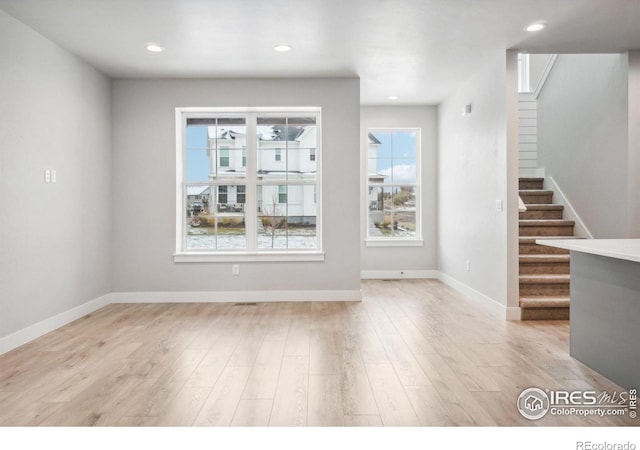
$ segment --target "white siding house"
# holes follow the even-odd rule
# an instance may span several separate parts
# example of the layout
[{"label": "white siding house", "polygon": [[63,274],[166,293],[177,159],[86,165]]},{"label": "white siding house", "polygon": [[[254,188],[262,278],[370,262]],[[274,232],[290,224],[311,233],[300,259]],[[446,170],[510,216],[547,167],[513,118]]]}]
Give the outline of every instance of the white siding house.
[{"label": "white siding house", "polygon": [[[258,126],[258,153],[257,157],[258,185],[257,192],[258,212],[270,216],[287,216],[289,223],[316,224],[316,196],[315,179],[317,175],[317,132],[315,126],[279,125]],[[210,165],[209,178],[213,180],[222,178],[231,180],[228,185],[218,187],[218,210],[242,210],[244,201],[244,181],[247,168],[246,137],[244,126],[224,128],[211,126],[208,130],[207,141]],[[239,184],[232,184],[236,177]],[[307,184],[314,181],[314,185]]]}]

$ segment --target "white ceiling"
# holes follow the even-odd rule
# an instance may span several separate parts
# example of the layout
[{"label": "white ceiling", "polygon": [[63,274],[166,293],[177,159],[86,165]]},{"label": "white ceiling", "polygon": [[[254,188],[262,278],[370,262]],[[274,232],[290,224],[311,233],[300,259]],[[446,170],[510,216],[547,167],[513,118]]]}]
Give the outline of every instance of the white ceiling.
[{"label": "white ceiling", "polygon": [[[389,104],[388,95],[398,95],[400,104],[437,104],[451,92],[489,57],[510,47],[536,53],[585,53],[622,52],[629,49],[640,49],[640,0],[152,0],[0,0],[0,8],[113,77],[216,77],[359,76],[361,80],[361,100],[363,104]],[[544,31],[534,34],[523,31],[526,24],[543,19],[550,25]],[[167,49],[163,54],[151,54],[144,49],[145,43],[155,41]],[[290,53],[276,53],[272,47],[280,42],[294,46]]]}]

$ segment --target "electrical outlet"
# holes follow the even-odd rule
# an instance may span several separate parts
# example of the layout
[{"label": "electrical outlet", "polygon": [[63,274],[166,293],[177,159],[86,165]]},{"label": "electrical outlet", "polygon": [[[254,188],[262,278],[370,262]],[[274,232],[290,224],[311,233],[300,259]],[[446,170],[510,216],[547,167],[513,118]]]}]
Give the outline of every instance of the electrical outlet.
[{"label": "electrical outlet", "polygon": [[466,260],[466,271],[469,272],[470,272],[471,268],[470,260]]},{"label": "electrical outlet", "polygon": [[503,201],[501,200],[496,200],[495,206],[496,210],[496,211],[501,212],[503,211]]},{"label": "electrical outlet", "polygon": [[232,267],[232,274],[235,275],[239,275],[240,271],[239,266],[239,264],[233,264]]}]

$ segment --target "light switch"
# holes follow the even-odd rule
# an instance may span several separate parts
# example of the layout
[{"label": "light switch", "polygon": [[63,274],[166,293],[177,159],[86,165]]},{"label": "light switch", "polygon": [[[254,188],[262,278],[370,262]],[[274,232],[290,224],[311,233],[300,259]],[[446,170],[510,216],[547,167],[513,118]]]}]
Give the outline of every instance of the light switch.
[{"label": "light switch", "polygon": [[496,211],[501,212],[503,211],[503,201],[501,200],[496,200],[496,204],[495,205]]},{"label": "light switch", "polygon": [[56,183],[57,179],[57,175],[55,170],[51,170],[51,183]]},{"label": "light switch", "polygon": [[45,183],[50,183],[51,181],[51,171],[49,169],[45,169],[45,177],[44,179]]}]

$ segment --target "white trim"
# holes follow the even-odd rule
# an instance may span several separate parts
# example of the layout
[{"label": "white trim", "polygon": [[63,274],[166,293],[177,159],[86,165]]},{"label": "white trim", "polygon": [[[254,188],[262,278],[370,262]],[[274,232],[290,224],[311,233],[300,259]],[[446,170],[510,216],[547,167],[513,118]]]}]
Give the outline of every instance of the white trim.
[{"label": "white trim", "polygon": [[175,263],[191,263],[214,262],[302,262],[325,261],[325,252],[268,252],[266,251],[258,253],[238,252],[200,253],[176,253],[173,258]]},{"label": "white trim", "polygon": [[490,313],[496,317],[503,319],[508,318],[508,308],[504,305],[480,292],[471,287],[448,275],[441,272],[439,273],[438,279],[459,292],[463,294],[472,301],[486,309]]},{"label": "white trim", "polygon": [[424,246],[424,241],[418,239],[414,240],[404,239],[400,239],[394,240],[392,237],[387,239],[369,239],[365,241],[365,246],[368,247],[419,247]]},{"label": "white trim", "polygon": [[0,355],[8,352],[16,348],[44,335],[110,304],[111,294],[107,294],[46,319],[15,332],[7,336],[0,338]]},{"label": "white trim", "polygon": [[545,189],[552,190],[554,191],[554,196],[553,203],[564,205],[564,218],[567,220],[572,220],[575,222],[574,231],[575,236],[584,238],[593,239],[594,237],[568,199],[556,181],[551,176],[547,176],[544,181]]},{"label": "white trim", "polygon": [[267,114],[272,113],[276,114],[285,113],[302,114],[310,112],[321,113],[321,107],[314,106],[304,107],[277,107],[265,106],[263,107],[177,107],[175,111],[189,113],[204,113],[205,115],[208,113],[225,113],[227,112],[235,114],[242,114],[248,112],[266,113]]},{"label": "white trim", "polygon": [[549,60],[541,78],[533,93],[536,99],[538,98],[544,85],[546,82],[558,57],[558,54],[554,54]]},{"label": "white trim", "polygon": [[436,270],[361,270],[361,280],[376,279],[438,279],[440,273]]},{"label": "white trim", "polygon": [[311,301],[334,302],[347,302],[351,301],[358,302],[362,300],[362,290],[281,290],[279,291],[196,291],[162,292],[115,292],[111,294],[112,303],[212,303],[257,302],[307,302]]},{"label": "white trim", "polygon": [[519,307],[507,307],[506,310],[506,320],[511,321],[520,321],[521,319],[521,308]]}]

